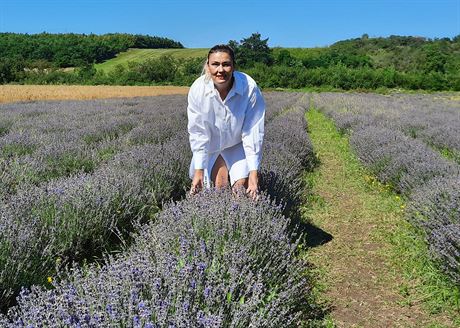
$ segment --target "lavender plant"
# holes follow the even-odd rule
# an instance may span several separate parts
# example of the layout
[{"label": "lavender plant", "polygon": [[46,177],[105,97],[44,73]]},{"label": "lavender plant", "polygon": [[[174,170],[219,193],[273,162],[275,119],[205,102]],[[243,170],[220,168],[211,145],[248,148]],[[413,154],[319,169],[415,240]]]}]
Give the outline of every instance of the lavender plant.
[{"label": "lavender plant", "polygon": [[266,130],[264,152],[261,168],[261,188],[267,191],[271,198],[285,205],[284,215],[295,218],[299,217],[298,209],[302,198],[304,186],[301,173],[305,170],[312,170],[316,164],[316,159],[311,141],[307,133],[307,123],[305,118],[306,102],[306,97],[299,97],[291,107],[286,107],[283,111],[278,113],[267,125]]},{"label": "lavender plant", "polygon": [[460,224],[456,223],[457,224],[450,224],[443,226],[441,226],[436,229],[429,231],[428,240],[430,249],[434,258],[439,261],[440,265],[456,284],[460,284]]},{"label": "lavender plant", "polygon": [[368,126],[354,132],[350,139],[350,143],[358,156],[382,182],[389,184],[397,191],[406,195],[410,194],[412,190],[416,189],[422,186],[431,179],[438,176],[449,176],[460,172],[460,167],[450,162],[418,140],[414,140],[406,136],[401,132],[373,126]]},{"label": "lavender plant", "polygon": [[[163,201],[182,195],[188,179],[186,175],[189,160],[188,147],[184,133],[176,133],[185,130],[184,115],[176,107],[159,110],[159,114],[163,113],[163,120],[168,114],[171,127],[175,123],[176,138],[161,138],[166,142],[157,146],[148,144],[135,148],[118,135],[97,141],[97,145],[85,146],[84,137],[88,135],[86,123],[91,127],[98,123],[91,116],[105,115],[109,124],[115,126],[117,132],[121,122],[134,122],[136,114],[146,122],[155,120],[151,111],[131,105],[127,114],[122,101],[120,113],[110,120],[110,109],[97,107],[102,103],[93,104],[96,109],[84,111],[86,102],[30,104],[33,108],[27,110],[10,105],[3,115],[9,114],[12,130],[2,139],[7,146],[13,130],[24,131],[20,135],[28,136],[38,146],[29,154],[14,154],[0,162],[6,170],[2,171],[1,184],[5,187],[0,208],[3,219],[0,231],[0,303],[2,308],[9,304],[12,295],[23,285],[28,286],[32,283],[43,283],[48,275],[54,271],[56,257],[64,261],[77,260],[100,253],[102,249],[110,246],[114,239],[114,234],[129,228],[132,220],[145,220],[153,215],[160,208]],[[70,105],[77,104],[73,111],[62,109],[61,121],[55,119],[59,106],[64,104]],[[183,97],[170,97],[169,105],[175,106],[174,98],[184,104]],[[157,101],[164,106],[163,97],[150,101],[154,108]],[[96,156],[110,154],[105,163]],[[85,170],[85,158],[89,159],[90,169]],[[66,114],[72,118],[71,122],[66,122]],[[162,131],[161,124],[157,123],[157,130]],[[96,168],[96,162],[103,165]],[[8,111],[12,107],[16,110]],[[48,121],[52,127],[47,126]]]},{"label": "lavender plant", "polygon": [[[190,158],[187,153],[188,144],[181,138],[162,145],[141,146],[120,154],[111,162],[103,166],[92,175],[82,174],[59,180],[53,180],[41,188],[31,188],[14,196],[2,210],[4,217],[2,221],[0,245],[15,245],[15,248],[5,248],[0,257],[8,260],[9,265],[1,266],[0,290],[8,295],[22,285],[43,282],[52,270],[56,258],[67,260],[78,260],[99,253],[101,248],[108,247],[114,233],[120,230],[128,230],[132,221],[136,219],[145,220],[159,210],[163,202],[184,193],[183,187],[188,184],[187,168]],[[21,235],[26,233],[27,238],[18,238],[17,231]],[[30,243],[34,244],[34,251],[30,251]]]},{"label": "lavender plant", "polygon": [[[11,308],[8,314],[0,319],[0,323],[5,326],[43,325],[48,326],[173,326],[198,327],[297,326],[300,322],[315,315],[304,262],[296,257],[297,237],[287,228],[291,222],[282,215],[283,203],[271,201],[264,196],[256,203],[242,196],[234,198],[228,191],[209,191],[171,205],[154,220],[140,229],[135,243],[127,252],[115,257],[109,256],[104,266],[91,265],[88,269],[75,267],[66,277],[54,280],[54,290],[47,290],[41,287],[34,287],[30,290],[24,289],[18,299],[18,306]],[[292,207],[296,206],[289,196],[299,194],[301,186],[299,175],[302,169],[302,159],[298,157],[302,152],[292,153],[286,142],[268,141],[261,172],[269,173],[269,179],[265,178],[266,193],[284,196],[282,201],[291,201]],[[111,167],[123,167],[123,174],[137,172],[153,161],[143,145],[122,156],[116,156]],[[149,190],[162,191],[163,181],[172,179],[166,172],[167,180],[137,177],[131,187],[137,190],[138,184]],[[177,152],[165,149],[171,156],[177,159],[182,149],[176,145],[187,139],[180,135],[171,143]],[[181,172],[188,171],[180,166],[170,165],[177,185],[182,185]],[[298,110],[300,124],[292,126],[305,131],[303,112]],[[299,140],[299,145],[310,146],[308,138]],[[167,166],[163,158],[154,163],[162,164],[160,172]],[[299,129],[292,134],[300,137]],[[99,176],[97,169],[93,175]]]},{"label": "lavender plant", "polygon": [[0,138],[0,156],[4,161],[5,178],[2,182],[3,187],[0,191],[0,199],[6,199],[24,185],[39,185],[51,180],[69,176],[83,172],[90,173],[117,153],[128,149],[134,145],[149,143],[162,143],[175,136],[175,132],[185,128],[185,111],[186,102],[183,96],[161,96],[152,101],[148,98],[138,98],[131,100],[63,101],[8,104],[0,106],[0,120],[4,118],[8,123],[6,132]]},{"label": "lavender plant", "polygon": [[265,140],[268,142],[280,144],[289,150],[289,152],[297,156],[300,160],[302,164],[301,166],[311,170],[315,165],[315,157],[313,153],[313,147],[307,133],[304,132],[307,130],[307,124],[304,117],[305,109],[298,107],[294,107],[285,113],[276,117],[267,126],[266,131],[266,136]]},{"label": "lavender plant", "polygon": [[139,327],[143,326],[170,327],[296,327],[300,320],[311,318],[314,312],[308,278],[305,272],[305,263],[296,256],[297,241],[293,243],[288,228],[289,221],[281,215],[279,207],[264,198],[255,203],[245,197],[235,198],[227,191],[219,192],[209,191],[170,206],[160,214],[155,224],[144,226],[131,249],[120,257],[108,259],[107,264],[101,268],[93,266],[86,270],[76,268],[68,279],[53,283],[55,288],[50,291],[36,286],[29,291],[23,290],[17,307],[12,308],[0,322],[5,327],[47,326],[98,327],[118,326]]},{"label": "lavender plant", "polygon": [[[1,296],[0,303],[4,308],[21,286],[29,286],[34,283],[46,283],[46,277],[54,272],[56,259],[64,263],[93,256],[110,247],[118,231],[130,230],[134,219],[145,222],[159,210],[164,201],[181,197],[189,183],[187,170],[190,159],[184,116],[184,108],[178,110],[177,104],[184,105],[183,97],[157,97],[153,99],[117,100],[90,102],[57,102],[22,104],[25,108],[15,105],[8,105],[4,113],[12,123],[12,129],[28,130],[38,146],[32,154],[15,156],[3,160],[0,164],[8,168],[1,177],[1,184],[11,187],[11,191],[0,204],[1,213],[3,218],[0,233],[0,286]],[[273,161],[264,161],[268,178],[263,179],[266,188],[280,191],[276,198],[289,204],[286,209],[293,209],[298,200],[300,181],[295,175],[301,172],[302,162],[286,150],[284,160],[279,153],[272,155]],[[85,172],[83,165],[73,165],[80,168],[77,172],[67,169],[63,162],[67,157],[80,163],[79,158],[89,158],[92,167]],[[305,149],[310,148],[309,140],[300,138],[305,126],[302,110],[296,112],[298,116],[297,132],[293,132]],[[298,101],[285,96],[284,100],[277,94],[278,103],[288,105]],[[55,119],[61,106],[74,110],[64,110],[61,120]],[[49,176],[50,167],[66,172]],[[289,114],[281,109],[272,108],[274,112]],[[40,179],[41,172],[47,172],[48,178]],[[155,113],[143,107],[148,105],[154,107]],[[101,130],[96,129],[100,121]],[[54,162],[46,162],[50,157]]]},{"label": "lavender plant", "polygon": [[433,256],[440,261],[442,267],[452,278],[455,282],[460,283],[460,200],[460,175],[449,177],[437,178],[430,181],[427,185],[413,193],[410,200],[408,208],[408,216],[411,222],[425,230]]},{"label": "lavender plant", "polygon": [[457,131],[460,124],[460,118],[458,114],[460,107],[459,102],[442,95],[397,95],[385,96],[373,94],[346,94],[323,93],[313,96],[315,104],[333,118],[338,128],[345,131],[366,125],[377,125],[399,130],[411,137],[420,139],[436,149],[448,149],[456,154],[460,154],[460,135]]},{"label": "lavender plant", "polygon": [[266,110],[265,119],[268,124],[276,117],[282,114],[287,110],[295,106],[299,106],[303,103],[306,103],[303,93],[293,93],[286,94],[286,92],[265,92],[263,93],[266,106]]}]

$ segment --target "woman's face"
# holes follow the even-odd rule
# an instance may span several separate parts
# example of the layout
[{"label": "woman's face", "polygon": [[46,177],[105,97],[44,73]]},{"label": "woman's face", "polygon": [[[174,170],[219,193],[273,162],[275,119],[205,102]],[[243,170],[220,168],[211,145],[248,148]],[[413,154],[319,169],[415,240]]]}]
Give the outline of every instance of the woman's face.
[{"label": "woman's face", "polygon": [[209,55],[208,62],[208,68],[212,79],[216,87],[225,87],[231,84],[234,68],[232,60],[229,54],[225,52],[216,52]]}]

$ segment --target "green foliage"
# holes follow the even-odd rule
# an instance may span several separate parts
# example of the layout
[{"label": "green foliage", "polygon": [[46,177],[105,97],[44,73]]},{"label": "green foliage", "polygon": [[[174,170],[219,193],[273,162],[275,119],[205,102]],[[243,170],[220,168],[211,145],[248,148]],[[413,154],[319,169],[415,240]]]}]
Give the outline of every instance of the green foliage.
[{"label": "green foliage", "polygon": [[160,83],[163,81],[170,81],[174,79],[175,74],[177,70],[177,63],[175,59],[171,56],[163,56],[158,59],[151,59],[139,64],[136,64],[135,67],[139,72],[141,78],[147,82],[153,82]]},{"label": "green foliage", "polygon": [[424,72],[428,73],[432,72],[436,72],[445,73],[445,67],[447,63],[448,59],[447,49],[445,44],[438,43],[434,43],[426,46],[422,49],[422,54],[423,58],[420,62],[420,69]]},{"label": "green foliage", "polygon": [[82,172],[89,173],[93,171],[95,167],[95,163],[89,158],[86,158],[78,154],[64,154],[58,157],[47,158],[47,169],[39,173],[37,177],[41,181],[47,181],[51,179],[65,176],[69,176],[77,172]]},{"label": "green foliage", "polygon": [[234,50],[238,65],[242,67],[252,67],[256,63],[262,63],[267,65],[271,65],[274,61],[271,51],[268,45],[268,38],[263,40],[261,38],[261,33],[254,33],[250,36],[242,39],[239,43],[233,40],[228,43]]},{"label": "green foliage", "polygon": [[80,79],[83,80],[89,80],[93,78],[96,74],[97,72],[93,65],[90,65],[88,64],[81,67],[77,70],[77,74]]},{"label": "green foliage", "polygon": [[[48,62],[58,67],[67,67],[84,66],[89,64],[101,62],[114,57],[118,53],[132,47],[143,48],[183,48],[182,44],[170,39],[145,35],[113,34],[98,35],[92,34],[88,35],[71,33],[67,34],[52,34],[46,33],[34,34],[0,33],[0,58],[9,58],[15,61],[27,61],[31,63],[36,60],[40,60]],[[31,69],[37,66],[30,66]]]},{"label": "green foliage", "polygon": [[203,61],[205,60],[208,49],[204,48],[200,48],[184,49],[185,48],[177,49],[170,48],[166,49],[143,49],[131,48],[126,51],[119,53],[116,57],[101,63],[95,65],[96,69],[104,71],[104,73],[108,73],[110,71],[118,64],[127,65],[128,61],[142,62],[148,59],[152,58],[157,59],[162,56],[166,55],[170,55],[174,58],[181,61],[191,59],[199,58]]},{"label": "green foliage", "polygon": [[295,67],[279,66],[269,66],[260,64],[245,70],[249,74],[254,77],[262,87],[276,88],[274,87],[293,88],[330,87],[335,89],[350,90],[356,89],[367,90],[374,90],[381,87],[390,88],[400,87],[399,88],[416,90],[420,89],[429,90],[452,90],[459,91],[460,79],[460,74],[445,74],[434,72],[427,74],[416,72],[406,73],[397,71],[393,68],[374,69],[369,67],[349,68],[342,64],[328,67],[320,67],[312,69],[300,69]]},{"label": "green foliage", "polygon": [[301,60],[296,58],[295,57],[291,55],[290,51],[286,49],[281,49],[276,55],[274,61],[276,65],[278,65],[290,67],[302,67],[303,64]]},{"label": "green foliage", "polygon": [[3,84],[15,81],[18,79],[24,68],[20,61],[17,61],[13,59],[7,58],[1,58],[0,56],[0,84]]},{"label": "green foliage", "polygon": [[404,72],[422,72],[426,73],[433,72],[448,73],[452,74],[459,70],[460,66],[460,45],[456,38],[429,39],[421,37],[401,36],[393,36],[386,38],[369,38],[364,36],[360,38],[340,41],[331,46],[328,51],[357,56],[366,56],[370,59],[369,63],[371,67],[385,68],[394,67],[396,70]]},{"label": "green foliage", "polygon": [[17,157],[33,153],[35,149],[35,146],[31,145],[27,145],[11,143],[3,146],[0,153],[0,157]]},{"label": "green foliage", "polygon": [[[398,88],[412,90],[447,90],[460,91],[460,43],[458,37],[431,40],[417,37],[391,36],[387,38],[370,38],[365,34],[360,38],[342,41],[336,43],[327,48],[268,48],[268,39],[261,39],[260,33],[253,33],[250,37],[242,39],[240,43],[232,40],[228,44],[234,48],[239,68],[252,76],[262,87],[277,88],[312,88],[354,90],[372,90],[390,88]],[[173,42],[169,43],[160,38],[123,34],[109,34],[101,36],[90,35],[85,37],[89,40],[96,38],[102,47],[92,47],[91,43],[77,45],[73,52],[87,55],[81,57],[63,52],[59,54],[57,63],[47,47],[41,47],[40,52],[43,58],[23,61],[21,55],[24,50],[26,43],[19,45],[15,56],[1,58],[4,48],[0,50],[0,83],[18,82],[40,84],[86,84],[141,85],[163,84],[190,85],[202,72],[205,49],[159,49],[155,52],[139,49],[122,53],[123,60],[110,60],[106,66],[87,61],[91,53],[104,53],[104,47],[109,45],[114,52],[133,46],[142,47],[158,45],[182,46]],[[66,62],[78,63],[78,67],[72,72],[65,72],[58,68]],[[71,40],[78,40],[79,35],[70,34],[61,36],[70,46]],[[14,41],[18,34],[0,34],[0,47],[7,36]],[[57,35],[48,35],[51,41]],[[47,34],[41,34],[44,39]]]}]

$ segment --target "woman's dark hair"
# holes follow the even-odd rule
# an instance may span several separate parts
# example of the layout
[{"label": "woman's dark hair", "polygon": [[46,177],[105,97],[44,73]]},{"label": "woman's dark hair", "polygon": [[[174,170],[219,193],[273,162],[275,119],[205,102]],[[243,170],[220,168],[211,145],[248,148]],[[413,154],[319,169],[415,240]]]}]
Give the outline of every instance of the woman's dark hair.
[{"label": "woman's dark hair", "polygon": [[233,49],[229,46],[224,44],[219,44],[221,45],[216,45],[212,47],[209,51],[207,57],[209,61],[209,56],[213,53],[220,52],[224,52],[228,54],[231,58],[232,61],[234,65],[236,64],[235,57]]}]

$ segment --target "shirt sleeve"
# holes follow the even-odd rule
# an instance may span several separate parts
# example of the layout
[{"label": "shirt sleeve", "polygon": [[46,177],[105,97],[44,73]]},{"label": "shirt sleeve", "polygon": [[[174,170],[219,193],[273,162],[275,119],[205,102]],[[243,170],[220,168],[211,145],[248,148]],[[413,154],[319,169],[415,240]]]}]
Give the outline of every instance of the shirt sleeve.
[{"label": "shirt sleeve", "polygon": [[194,168],[197,169],[203,169],[206,167],[208,158],[209,138],[205,125],[204,126],[203,114],[196,102],[194,94],[191,88],[188,95],[188,105],[187,109],[188,123],[188,127],[190,146],[193,154]]},{"label": "shirt sleeve", "polygon": [[250,95],[248,106],[243,124],[242,133],[242,141],[248,165],[249,171],[258,170],[262,156],[262,149],[264,133],[265,103],[259,88],[255,87]]}]

